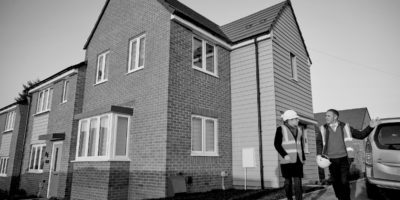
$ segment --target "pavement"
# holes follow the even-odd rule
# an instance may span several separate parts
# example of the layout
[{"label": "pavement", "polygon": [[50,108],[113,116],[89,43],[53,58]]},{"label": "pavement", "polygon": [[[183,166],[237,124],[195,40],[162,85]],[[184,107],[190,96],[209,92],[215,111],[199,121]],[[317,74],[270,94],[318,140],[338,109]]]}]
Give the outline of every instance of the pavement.
[{"label": "pavement", "polygon": [[[332,185],[328,186],[324,189],[314,191],[310,193],[304,194],[303,197],[304,200],[337,200]],[[365,181],[364,179],[360,179],[355,181],[350,182],[351,194],[351,199],[354,200],[372,200],[367,197],[366,192]],[[288,200],[285,198],[281,200]]]}]

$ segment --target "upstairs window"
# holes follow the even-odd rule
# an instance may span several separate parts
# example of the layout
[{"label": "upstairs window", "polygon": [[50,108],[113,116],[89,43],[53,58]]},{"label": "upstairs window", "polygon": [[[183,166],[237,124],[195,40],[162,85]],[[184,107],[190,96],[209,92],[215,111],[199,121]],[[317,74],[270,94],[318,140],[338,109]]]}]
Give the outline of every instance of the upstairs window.
[{"label": "upstairs window", "polygon": [[212,44],[208,42],[197,37],[193,37],[192,62],[192,64],[193,68],[212,75],[217,76],[218,76],[217,69],[218,69],[217,64],[217,48]]},{"label": "upstairs window", "polygon": [[44,158],[46,147],[46,145],[44,144],[35,144],[31,146],[31,150],[29,162],[29,166],[28,171],[31,172],[37,173],[41,173],[43,172],[44,162],[45,159]]},{"label": "upstairs window", "polygon": [[45,112],[50,110],[52,98],[53,89],[51,88],[49,88],[44,90],[40,92],[39,92],[37,104],[37,108],[36,112],[37,114],[40,113]]},{"label": "upstairs window", "polygon": [[8,113],[7,112],[6,120],[5,131],[12,131],[14,127],[15,117],[16,114],[15,111],[13,111]]},{"label": "upstairs window", "polygon": [[218,123],[217,119],[200,116],[194,115],[192,116],[191,135],[191,156],[218,156]]},{"label": "upstairs window", "polygon": [[145,35],[143,35],[129,41],[129,52],[128,69],[128,73],[133,72],[137,70],[142,69],[144,68],[145,56]]},{"label": "upstairs window", "polygon": [[7,172],[8,162],[9,157],[0,157],[0,176],[7,176]]},{"label": "upstairs window", "polygon": [[104,82],[108,80],[108,57],[109,51],[108,51],[99,55],[97,59],[97,63],[96,78],[96,82],[94,83],[98,84]]},{"label": "upstairs window", "polygon": [[290,54],[291,74],[291,78],[297,81],[298,79],[298,74],[297,63],[297,59],[295,55],[291,53]]},{"label": "upstairs window", "polygon": [[61,103],[63,103],[67,102],[67,99],[69,87],[69,81],[67,80],[65,80],[63,86],[63,90],[62,94]]},{"label": "upstairs window", "polygon": [[80,120],[79,124],[78,135],[77,155],[76,158],[77,161],[93,161],[116,160],[127,160],[128,158],[129,125],[129,116],[111,113]]}]

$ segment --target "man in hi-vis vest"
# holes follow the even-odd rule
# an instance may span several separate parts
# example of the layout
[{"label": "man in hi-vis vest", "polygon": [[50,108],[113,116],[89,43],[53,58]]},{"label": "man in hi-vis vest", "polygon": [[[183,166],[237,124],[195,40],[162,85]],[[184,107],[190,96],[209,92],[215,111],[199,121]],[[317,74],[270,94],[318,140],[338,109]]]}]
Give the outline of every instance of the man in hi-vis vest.
[{"label": "man in hi-vis vest", "polygon": [[284,186],[286,194],[288,200],[292,200],[292,178],[294,179],[294,183],[295,193],[296,200],[302,200],[302,183],[301,178],[303,178],[303,164],[305,161],[303,134],[303,130],[298,126],[299,121],[299,117],[295,111],[291,110],[286,110],[282,116],[284,124],[277,128],[275,137],[274,141],[274,145],[279,154],[279,158],[282,175],[285,179]]},{"label": "man in hi-vis vest", "polygon": [[371,120],[368,127],[361,131],[352,128],[349,124],[339,121],[338,122],[339,113],[336,109],[331,109],[326,112],[325,120],[326,118],[326,124],[321,126],[317,135],[316,141],[317,149],[317,160],[323,155],[327,156],[331,163],[329,167],[332,183],[336,197],[340,200],[350,200],[349,172],[350,166],[349,158],[354,158],[355,154],[352,144],[353,138],[362,140],[368,136],[372,132],[373,128],[379,124],[379,119]]}]

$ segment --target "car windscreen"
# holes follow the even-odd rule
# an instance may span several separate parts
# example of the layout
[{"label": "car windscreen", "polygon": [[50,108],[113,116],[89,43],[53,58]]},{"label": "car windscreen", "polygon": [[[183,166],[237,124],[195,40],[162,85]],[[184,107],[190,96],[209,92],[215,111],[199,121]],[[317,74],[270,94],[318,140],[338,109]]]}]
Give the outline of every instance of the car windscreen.
[{"label": "car windscreen", "polygon": [[393,150],[400,150],[400,123],[390,123],[386,124],[382,124],[378,127],[377,132],[375,135],[375,141],[378,147],[378,148],[382,149]]}]

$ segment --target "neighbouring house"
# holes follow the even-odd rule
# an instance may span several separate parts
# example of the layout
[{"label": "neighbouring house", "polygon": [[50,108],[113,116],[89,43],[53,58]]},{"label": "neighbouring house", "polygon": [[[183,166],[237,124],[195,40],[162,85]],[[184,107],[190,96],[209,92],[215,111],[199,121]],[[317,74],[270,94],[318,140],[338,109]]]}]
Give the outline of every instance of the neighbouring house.
[{"label": "neighbouring house", "polygon": [[[339,114],[339,120],[349,124],[349,125],[358,130],[362,130],[368,126],[371,119],[368,109],[365,107],[363,108],[359,108],[342,110],[338,110]],[[356,173],[360,175],[365,172],[365,140],[352,139],[352,146],[355,152],[355,157],[351,165],[351,172]],[[315,113],[314,116],[318,123],[318,127],[326,123],[325,118],[325,111],[320,113]],[[325,169],[325,174],[328,173]],[[319,176],[324,176],[323,174]]]},{"label": "neighbouring house", "polygon": [[73,130],[74,124],[73,118],[76,113],[80,112],[83,98],[82,90],[84,86],[84,82],[86,67],[86,63],[83,62],[67,68],[55,74],[36,84],[29,89],[30,100],[29,111],[27,114],[28,120],[28,124],[22,148],[24,152],[22,159],[22,167],[19,188],[25,191],[29,195],[37,195],[43,197],[50,197],[69,198],[72,174],[72,164],[70,161],[75,158],[76,140],[76,130]]},{"label": "neighbouring house", "polygon": [[23,144],[25,136],[26,123],[28,108],[28,104],[16,102],[0,109],[0,189],[7,192],[11,193],[15,192],[18,188],[19,178],[20,175],[23,151]]}]

